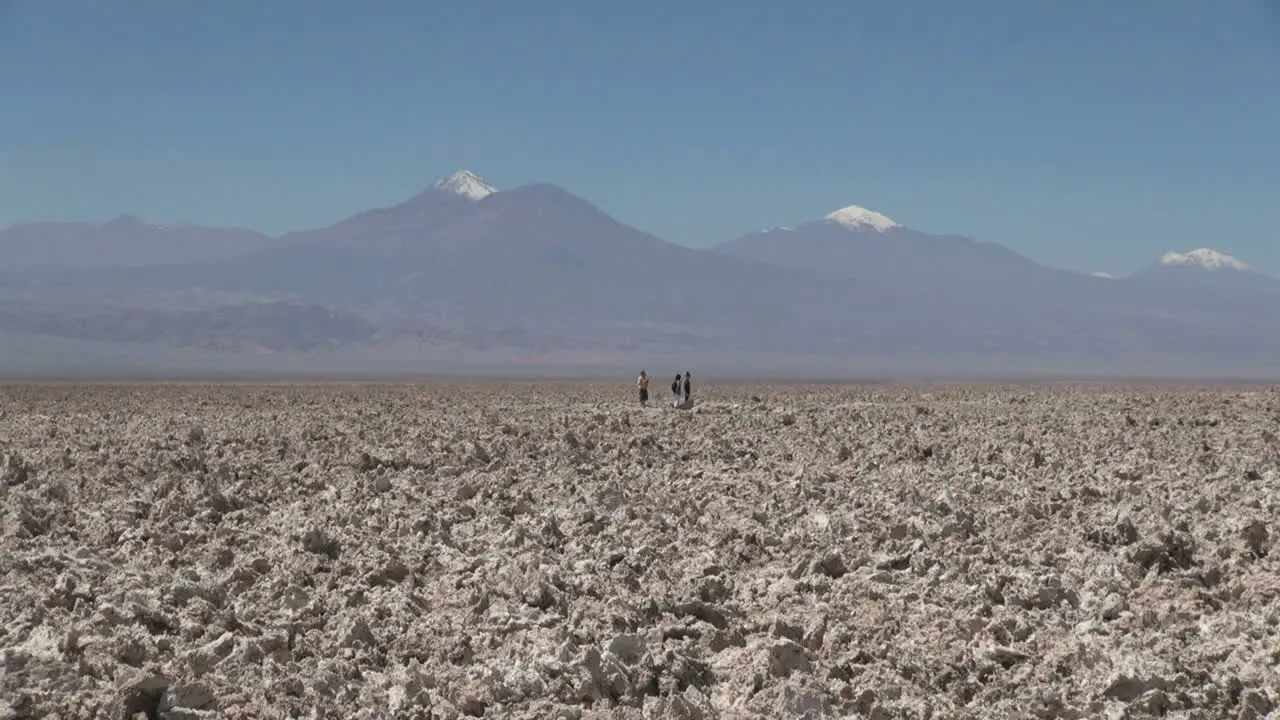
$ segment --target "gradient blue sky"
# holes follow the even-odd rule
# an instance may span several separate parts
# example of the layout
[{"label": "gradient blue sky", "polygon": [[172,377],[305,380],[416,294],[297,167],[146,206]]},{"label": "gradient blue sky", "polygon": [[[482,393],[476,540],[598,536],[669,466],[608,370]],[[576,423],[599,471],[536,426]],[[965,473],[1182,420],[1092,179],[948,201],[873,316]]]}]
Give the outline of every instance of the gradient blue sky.
[{"label": "gradient blue sky", "polygon": [[501,188],[547,180],[581,195],[619,219],[676,242],[703,246],[763,227],[797,223],[856,202],[917,228],[1000,242],[1050,265],[1121,273],[1148,264],[1164,250],[1214,246],[1269,272],[1280,271],[1280,16],[1271,0],[1074,0],[1055,4],[1016,0],[642,0],[491,0],[485,3],[420,0],[0,0],[0,224],[41,219],[104,219],[127,212],[151,221],[241,225],[272,232],[323,225],[360,210],[399,201],[459,167],[474,170]]}]

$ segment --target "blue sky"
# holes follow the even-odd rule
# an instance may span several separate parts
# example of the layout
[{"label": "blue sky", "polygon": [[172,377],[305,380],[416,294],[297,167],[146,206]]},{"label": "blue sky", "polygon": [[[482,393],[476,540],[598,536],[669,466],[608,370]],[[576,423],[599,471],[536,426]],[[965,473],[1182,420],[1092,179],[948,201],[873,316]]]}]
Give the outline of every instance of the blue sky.
[{"label": "blue sky", "polygon": [[151,221],[242,225],[272,232],[322,225],[368,207],[395,203],[458,168],[472,169],[500,188],[547,180],[581,195],[619,219],[676,242],[703,246],[759,228],[797,223],[856,202],[915,228],[1000,242],[1045,263],[1122,273],[1151,262],[1163,250],[1214,246],[1271,273],[1280,271],[1280,18],[1271,0],[1078,0],[1063,4],[1009,0],[698,0],[498,0],[471,2],[364,0],[127,0],[0,0],[0,223],[45,219],[104,219],[127,212]]}]

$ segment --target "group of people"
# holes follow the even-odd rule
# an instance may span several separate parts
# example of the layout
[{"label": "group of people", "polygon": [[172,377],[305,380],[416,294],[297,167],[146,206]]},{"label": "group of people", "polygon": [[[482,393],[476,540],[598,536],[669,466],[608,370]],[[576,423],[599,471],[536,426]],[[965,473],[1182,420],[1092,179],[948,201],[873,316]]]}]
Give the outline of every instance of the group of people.
[{"label": "group of people", "polygon": [[[677,373],[670,386],[673,397],[672,407],[685,407],[690,403],[691,395],[691,381],[689,372],[685,371],[683,375]],[[636,382],[639,393],[639,400],[642,407],[648,404],[650,379],[647,375],[646,371],[642,369]]]}]

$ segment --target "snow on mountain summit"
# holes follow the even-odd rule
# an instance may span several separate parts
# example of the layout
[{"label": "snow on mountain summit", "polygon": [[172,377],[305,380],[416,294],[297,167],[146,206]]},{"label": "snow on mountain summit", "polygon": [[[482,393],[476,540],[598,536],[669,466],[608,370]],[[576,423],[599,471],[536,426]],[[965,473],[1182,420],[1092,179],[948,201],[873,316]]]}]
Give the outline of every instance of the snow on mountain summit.
[{"label": "snow on mountain summit", "polygon": [[1165,253],[1160,259],[1159,265],[1193,265],[1209,270],[1231,269],[1241,271],[1248,270],[1248,265],[1229,255],[1207,248],[1201,248],[1186,253],[1170,252]]},{"label": "snow on mountain summit", "polygon": [[885,215],[856,205],[852,205],[840,209],[825,216],[824,220],[835,222],[851,229],[873,229],[880,232],[884,232],[890,229],[902,226]]},{"label": "snow on mountain summit", "polygon": [[435,188],[454,193],[473,200],[479,200],[496,192],[496,189],[489,185],[477,175],[467,170],[461,170],[433,184]]}]

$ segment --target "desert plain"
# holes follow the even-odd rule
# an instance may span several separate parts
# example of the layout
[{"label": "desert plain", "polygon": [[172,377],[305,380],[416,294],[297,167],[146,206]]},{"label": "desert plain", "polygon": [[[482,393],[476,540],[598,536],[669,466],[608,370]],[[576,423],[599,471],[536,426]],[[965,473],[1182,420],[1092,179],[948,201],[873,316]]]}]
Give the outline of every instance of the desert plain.
[{"label": "desert plain", "polygon": [[731,384],[695,388],[695,409],[673,410],[661,388],[643,409],[626,379],[613,383],[557,383],[8,385],[0,388],[0,718],[819,718],[1265,718],[1280,707],[1280,392],[1264,387],[1072,385],[830,386]]}]

